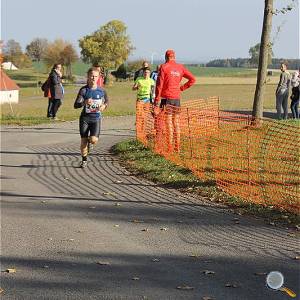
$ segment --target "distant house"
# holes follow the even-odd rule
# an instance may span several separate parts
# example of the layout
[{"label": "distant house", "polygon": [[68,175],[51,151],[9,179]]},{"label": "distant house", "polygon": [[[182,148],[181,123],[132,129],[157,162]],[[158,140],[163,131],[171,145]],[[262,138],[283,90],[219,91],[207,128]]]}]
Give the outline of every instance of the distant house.
[{"label": "distant house", "polygon": [[11,62],[3,62],[1,65],[2,69],[7,70],[18,70],[18,68]]},{"label": "distant house", "polygon": [[5,73],[1,68],[0,70],[0,104],[7,103],[18,103],[19,99],[19,88],[17,84],[5,74]]}]

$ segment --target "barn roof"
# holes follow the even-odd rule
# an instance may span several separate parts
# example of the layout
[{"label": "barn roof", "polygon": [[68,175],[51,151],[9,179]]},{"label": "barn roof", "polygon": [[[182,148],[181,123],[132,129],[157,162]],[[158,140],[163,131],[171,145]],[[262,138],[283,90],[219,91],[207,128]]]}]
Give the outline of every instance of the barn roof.
[{"label": "barn roof", "polygon": [[0,91],[6,91],[15,90],[19,90],[19,86],[11,79],[9,78],[5,72],[1,69],[0,70]]}]

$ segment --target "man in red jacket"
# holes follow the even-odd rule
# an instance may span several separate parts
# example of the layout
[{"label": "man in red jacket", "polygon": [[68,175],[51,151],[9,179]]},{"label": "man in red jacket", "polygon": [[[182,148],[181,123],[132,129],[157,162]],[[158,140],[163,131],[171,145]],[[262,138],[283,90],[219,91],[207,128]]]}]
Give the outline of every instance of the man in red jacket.
[{"label": "man in red jacket", "polygon": [[[192,86],[195,82],[195,78],[191,72],[190,72],[181,64],[176,63],[175,58],[175,54],[174,50],[166,50],[165,57],[166,63],[161,65],[159,72],[156,88],[154,104],[155,108],[154,108],[156,115],[158,112],[158,105],[161,98],[160,107],[161,109],[165,109],[166,115],[166,124],[168,139],[168,151],[170,152],[174,151],[179,152],[180,146],[180,128],[179,124],[180,102],[180,96],[181,92],[187,89]],[[189,80],[182,85],[181,86],[181,81],[183,77]],[[175,138],[175,144],[173,141]]]}]

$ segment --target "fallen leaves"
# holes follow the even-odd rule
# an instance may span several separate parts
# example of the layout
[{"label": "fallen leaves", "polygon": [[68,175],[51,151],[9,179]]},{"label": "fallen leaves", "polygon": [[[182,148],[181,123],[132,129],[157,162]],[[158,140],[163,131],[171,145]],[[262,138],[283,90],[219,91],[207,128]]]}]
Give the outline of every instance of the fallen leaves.
[{"label": "fallen leaves", "polygon": [[177,286],[176,288],[180,290],[193,290],[194,288],[194,287],[186,285],[181,285],[183,286]]},{"label": "fallen leaves", "polygon": [[203,295],[202,300],[213,300],[215,299],[209,296],[204,296]]},{"label": "fallen leaves", "polygon": [[108,266],[111,264],[109,262],[97,261],[96,264],[102,266]]},{"label": "fallen leaves", "polygon": [[167,231],[169,229],[166,227],[164,227],[159,230],[163,231]]},{"label": "fallen leaves", "polygon": [[16,269],[14,268],[9,268],[7,269],[3,272],[10,273],[16,273]]},{"label": "fallen leaves", "polygon": [[234,218],[233,221],[235,224],[240,224],[240,222],[239,218]]},{"label": "fallen leaves", "polygon": [[112,192],[103,192],[102,194],[105,196],[111,196],[116,197],[116,194]]},{"label": "fallen leaves", "polygon": [[140,231],[147,232],[150,230],[148,228],[145,228]]},{"label": "fallen leaves", "polygon": [[213,275],[216,273],[213,271],[209,270],[205,270],[204,269],[203,274],[208,275]]},{"label": "fallen leaves", "polygon": [[255,272],[254,275],[259,276],[264,276],[268,274],[265,272]]},{"label": "fallen leaves", "polygon": [[4,289],[0,288],[0,293],[1,295],[4,291]]},{"label": "fallen leaves", "polygon": [[118,228],[119,226],[119,224],[116,224],[113,226]]},{"label": "fallen leaves", "polygon": [[236,288],[239,286],[237,284],[231,283],[227,283],[226,282],[225,287],[232,288]]},{"label": "fallen leaves", "polygon": [[118,206],[118,207],[122,205],[118,202],[114,204],[116,205],[114,206]]},{"label": "fallen leaves", "polygon": [[131,220],[132,223],[144,223],[144,221],[142,220],[136,219]]},{"label": "fallen leaves", "polygon": [[138,277],[133,277],[132,280],[137,281],[141,279]]}]

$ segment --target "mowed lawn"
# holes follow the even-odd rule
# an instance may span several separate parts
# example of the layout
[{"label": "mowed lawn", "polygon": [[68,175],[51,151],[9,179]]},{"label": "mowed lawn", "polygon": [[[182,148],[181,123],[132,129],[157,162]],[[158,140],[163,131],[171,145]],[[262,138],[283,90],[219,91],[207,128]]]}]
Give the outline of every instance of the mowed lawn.
[{"label": "mowed lawn", "polygon": [[[232,72],[223,77],[217,76],[214,72],[212,77],[202,76],[197,76],[197,82],[194,86],[182,93],[182,101],[194,99],[205,98],[212,96],[216,96],[220,97],[220,107],[224,110],[251,110],[254,96],[256,79],[253,75],[253,71],[244,72],[245,78],[238,71],[234,76]],[[46,113],[48,103],[48,99],[43,97],[42,92],[37,85],[37,81],[44,81],[47,75],[30,70],[9,71],[9,75],[21,86],[20,93],[20,99],[18,104],[5,104],[1,106],[1,124],[31,124],[47,122]],[[115,82],[110,86],[106,87],[110,100],[110,105],[104,115],[111,116],[133,114],[135,113],[135,104],[136,92],[131,90],[133,82],[127,81],[122,82]],[[80,109],[74,110],[73,104],[80,86],[72,85],[65,85],[65,98],[62,106],[59,111],[58,116],[61,120],[73,120],[78,118],[80,113]],[[275,92],[278,76],[271,76],[268,80],[265,96],[264,105],[265,109],[269,110],[275,108]]]}]

